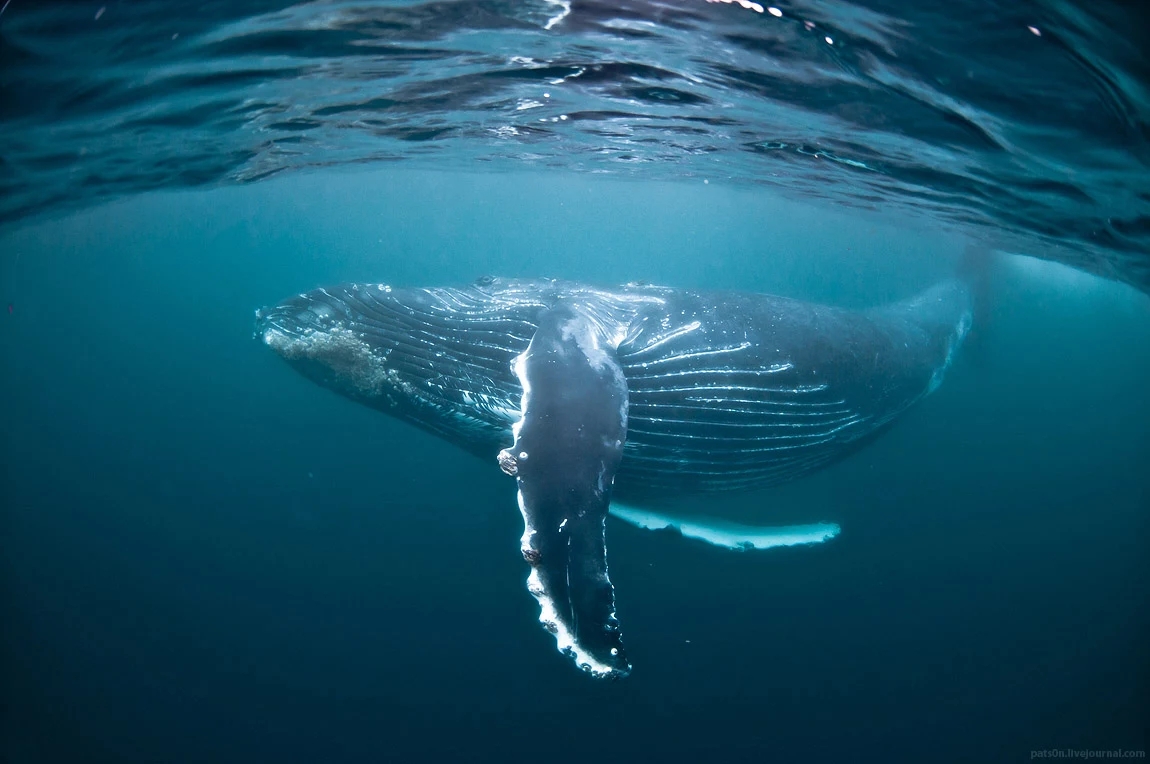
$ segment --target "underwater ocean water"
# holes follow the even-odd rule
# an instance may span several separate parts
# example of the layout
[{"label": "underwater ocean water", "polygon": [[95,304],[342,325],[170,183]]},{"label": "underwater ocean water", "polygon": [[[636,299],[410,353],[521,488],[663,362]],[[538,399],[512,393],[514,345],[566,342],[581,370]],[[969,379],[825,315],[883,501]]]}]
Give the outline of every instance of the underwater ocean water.
[{"label": "underwater ocean water", "polygon": [[[1150,207],[1150,19],[1140,3],[1008,2],[579,2],[8,2],[0,10],[0,449],[0,759],[6,762],[723,761],[1009,762],[1053,759],[1144,759],[1150,730]],[[608,519],[609,567],[633,673],[620,681],[595,681],[558,654],[527,587],[515,486],[495,462],[311,384],[255,338],[256,309],[326,284],[383,282],[405,287],[465,285],[487,275],[762,292],[858,309],[908,298],[949,277],[971,246],[990,252],[974,326],[940,387],[864,448],[811,476],[757,492],[681,497],[690,512],[769,524],[837,522],[842,533],[823,544],[738,552]]]}]

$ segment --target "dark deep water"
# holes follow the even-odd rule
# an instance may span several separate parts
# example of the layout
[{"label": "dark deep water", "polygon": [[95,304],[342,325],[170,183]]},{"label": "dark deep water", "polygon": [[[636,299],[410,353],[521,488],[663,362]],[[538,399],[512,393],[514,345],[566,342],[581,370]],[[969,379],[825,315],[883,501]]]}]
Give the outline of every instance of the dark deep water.
[{"label": "dark deep water", "polygon": [[[1023,762],[1051,753],[1122,752],[1144,761],[1150,729],[1150,146],[1150,25],[1144,4],[1026,0],[737,2],[550,0],[458,2],[37,2],[0,0],[0,755],[2,763],[481,761]],[[826,545],[738,554],[609,521],[609,560],[633,676],[615,684],[594,683],[557,654],[526,588],[514,484],[496,466],[308,383],[252,337],[254,309],[327,282],[382,281],[404,286],[458,285],[485,274],[763,291],[857,307],[906,297],[948,275],[969,240],[1005,253],[990,270],[988,310],[942,386],[869,447],[827,471],[771,491],[696,502],[692,509],[778,523],[837,521],[843,534]]]},{"label": "dark deep water", "polygon": [[809,480],[735,500],[766,518],[835,519],[844,533],[824,546],[737,554],[609,521],[611,565],[635,674],[615,685],[589,681],[556,653],[525,588],[513,484],[494,466],[307,383],[252,338],[252,308],[316,284],[364,276],[414,284],[464,281],[483,273],[553,273],[610,283],[638,276],[669,283],[759,289],[856,305],[904,296],[940,277],[960,243],[926,229],[904,228],[722,187],[527,175],[385,172],[293,177],[243,189],[145,196],[4,234],[3,376],[3,749],[6,762],[198,762],[543,759],[549,760],[1028,761],[1033,749],[1146,749],[1150,677],[1148,592],[1150,300],[1129,288],[1033,260],[1009,259],[994,269],[992,317],[941,388],[868,449]]}]

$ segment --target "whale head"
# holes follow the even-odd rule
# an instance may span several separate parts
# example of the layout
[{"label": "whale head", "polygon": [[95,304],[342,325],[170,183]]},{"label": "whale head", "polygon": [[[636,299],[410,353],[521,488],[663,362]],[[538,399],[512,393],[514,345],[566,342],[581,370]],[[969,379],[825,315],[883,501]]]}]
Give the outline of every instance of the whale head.
[{"label": "whale head", "polygon": [[[351,398],[386,408],[395,408],[412,381],[390,359],[402,338],[399,330],[390,326],[372,327],[370,314],[358,307],[362,301],[356,293],[363,289],[359,284],[341,288],[319,289],[293,297],[274,306],[256,311],[256,336],[304,376],[321,385]],[[393,299],[387,287],[380,285],[381,298],[375,301],[378,309],[385,302],[401,309],[401,303]]]},{"label": "whale head", "polygon": [[507,280],[483,279],[466,288],[402,289],[383,284],[346,284],[303,293],[256,312],[256,337],[305,377],[342,395],[454,439],[477,436],[487,449],[496,433],[503,434],[518,415],[521,390],[511,367],[512,360],[527,347],[534,330],[533,319],[543,305],[537,285]]}]

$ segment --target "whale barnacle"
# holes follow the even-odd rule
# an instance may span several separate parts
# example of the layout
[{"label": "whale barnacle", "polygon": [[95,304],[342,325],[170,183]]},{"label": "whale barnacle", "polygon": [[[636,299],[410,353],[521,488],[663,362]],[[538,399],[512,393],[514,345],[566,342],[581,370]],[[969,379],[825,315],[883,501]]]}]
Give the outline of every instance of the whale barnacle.
[{"label": "whale barnacle", "polygon": [[504,449],[499,452],[497,459],[501,470],[506,474],[510,476],[516,476],[518,472],[518,463],[514,454],[508,449]]}]

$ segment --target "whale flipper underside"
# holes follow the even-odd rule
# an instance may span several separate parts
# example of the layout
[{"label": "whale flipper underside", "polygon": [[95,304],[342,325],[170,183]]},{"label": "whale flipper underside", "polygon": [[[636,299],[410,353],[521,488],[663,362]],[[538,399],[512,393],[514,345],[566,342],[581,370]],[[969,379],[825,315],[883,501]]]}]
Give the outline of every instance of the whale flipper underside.
[{"label": "whale flipper underside", "polygon": [[615,599],[606,564],[605,527],[615,475],[623,454],[627,415],[627,385],[609,337],[599,322],[570,305],[561,304],[543,312],[527,350],[516,358],[513,366],[522,386],[521,419],[514,427],[514,444],[499,454],[501,468],[517,477],[519,505],[525,522],[521,553],[532,568],[527,587],[541,605],[540,621],[555,637],[560,651],[572,657],[580,668],[596,676],[616,678],[630,673],[615,613]]}]

